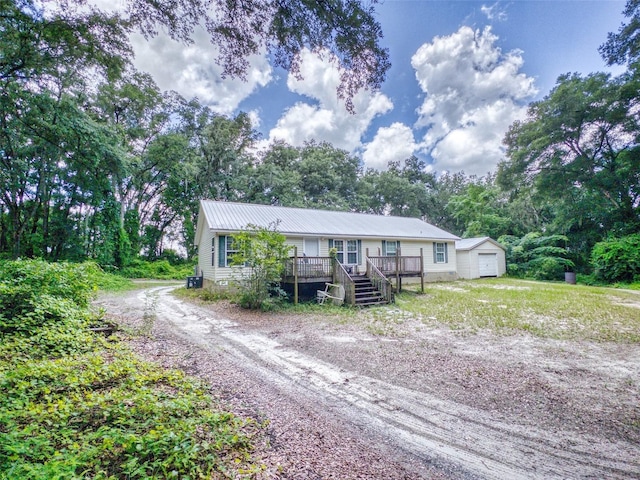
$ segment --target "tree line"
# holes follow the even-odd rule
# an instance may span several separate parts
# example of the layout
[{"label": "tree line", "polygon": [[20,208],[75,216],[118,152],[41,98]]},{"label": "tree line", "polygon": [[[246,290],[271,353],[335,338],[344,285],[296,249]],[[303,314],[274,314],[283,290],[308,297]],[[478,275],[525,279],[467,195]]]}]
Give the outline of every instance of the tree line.
[{"label": "tree line", "polygon": [[[628,63],[627,71],[617,78],[603,73],[562,75],[549,95],[529,106],[527,118],[511,126],[505,138],[505,157],[495,172],[480,177],[428,171],[425,161],[415,157],[389,164],[387,171],[366,170],[357,157],[326,143],[310,142],[300,148],[277,142],[258,154],[254,148],[259,137],[245,113],[230,117],[218,115],[194,99],[185,99],[173,92],[162,92],[149,75],[136,71],[130,63],[131,46],[124,40],[138,18],[154,18],[162,24],[167,18],[157,15],[120,17],[90,9],[81,9],[72,0],[65,11],[48,13],[29,0],[3,0],[0,18],[0,158],[3,189],[0,201],[0,254],[9,257],[39,257],[51,260],[95,260],[101,264],[123,267],[140,255],[150,259],[163,258],[175,244],[192,258],[198,201],[203,198],[232,201],[419,217],[454,234],[467,237],[488,235],[507,245],[511,261],[522,266],[536,254],[556,260],[546,267],[553,271],[571,266],[585,272],[591,268],[593,246],[606,239],[628,236],[640,232],[640,162],[638,108],[640,70],[633,45],[635,31],[624,25],[617,34],[611,34],[601,50],[606,61]],[[353,85],[375,87],[387,57],[380,49],[378,66],[341,89],[346,100]],[[632,25],[639,19],[638,2],[631,0],[625,11]],[[357,65],[357,47],[339,57],[347,64]],[[138,2],[150,8],[163,8],[164,2]],[[283,40],[291,32],[279,23]],[[343,25],[354,17],[341,12]],[[309,45],[309,39],[299,38],[298,46]],[[190,32],[179,30],[176,34],[188,39]],[[140,29],[151,29],[142,19]],[[346,1],[346,9],[359,3]]]}]

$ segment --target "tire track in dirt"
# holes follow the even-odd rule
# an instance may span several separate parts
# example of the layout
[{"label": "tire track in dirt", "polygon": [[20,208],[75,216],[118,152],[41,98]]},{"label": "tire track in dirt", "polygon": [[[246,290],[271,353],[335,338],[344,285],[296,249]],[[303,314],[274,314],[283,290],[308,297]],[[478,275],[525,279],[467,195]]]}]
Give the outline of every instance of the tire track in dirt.
[{"label": "tire track in dirt", "polygon": [[176,299],[169,294],[173,287],[159,287],[139,292],[137,299],[139,305],[146,305],[159,318],[174,325],[183,336],[204,347],[219,349],[239,359],[241,364],[288,391],[302,392],[313,397],[319,408],[327,408],[358,426],[375,431],[403,450],[432,463],[451,464],[463,469],[465,478],[506,479],[595,478],[640,478],[640,461],[635,460],[631,445],[617,442],[602,445],[602,441],[566,431],[546,431],[542,429],[505,423],[483,411],[342,369],[289,348],[283,348],[278,342],[259,334],[243,331],[231,320],[212,318],[211,311]]}]

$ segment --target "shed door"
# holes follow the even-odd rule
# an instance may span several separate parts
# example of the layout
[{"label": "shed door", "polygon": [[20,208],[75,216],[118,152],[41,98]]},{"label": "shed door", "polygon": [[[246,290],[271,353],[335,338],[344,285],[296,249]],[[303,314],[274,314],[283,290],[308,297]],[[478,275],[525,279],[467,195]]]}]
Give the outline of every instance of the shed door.
[{"label": "shed door", "polygon": [[496,277],[498,273],[497,268],[497,254],[478,254],[478,258],[479,274],[480,277]]}]

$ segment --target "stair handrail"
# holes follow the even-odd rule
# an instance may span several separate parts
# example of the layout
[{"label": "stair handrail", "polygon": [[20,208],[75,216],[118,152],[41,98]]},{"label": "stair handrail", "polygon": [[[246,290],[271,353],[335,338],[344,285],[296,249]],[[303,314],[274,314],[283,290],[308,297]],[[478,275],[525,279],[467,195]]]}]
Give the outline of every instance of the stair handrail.
[{"label": "stair handrail", "polygon": [[378,268],[368,257],[367,260],[367,276],[376,289],[380,292],[385,300],[389,303],[393,303],[393,290],[391,282]]},{"label": "stair handrail", "polygon": [[343,264],[336,260],[335,261],[335,283],[341,283],[344,285],[345,293],[345,303],[355,307],[355,283],[351,275],[348,273]]}]

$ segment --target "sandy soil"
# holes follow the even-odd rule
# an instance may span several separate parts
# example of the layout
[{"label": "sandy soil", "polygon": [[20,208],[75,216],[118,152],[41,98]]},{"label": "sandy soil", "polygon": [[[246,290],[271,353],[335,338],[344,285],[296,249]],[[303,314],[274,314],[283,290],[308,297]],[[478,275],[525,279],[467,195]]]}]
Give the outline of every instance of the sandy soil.
[{"label": "sandy soil", "polygon": [[470,334],[426,326],[420,321],[394,311],[393,307],[362,311],[346,323],[329,316],[248,313],[224,302],[205,306],[177,300],[170,293],[171,287],[159,287],[120,295],[103,295],[96,301],[119,325],[142,333],[131,340],[134,349],[146,357],[205,379],[211,385],[212,393],[240,415],[268,422],[267,434],[258,452],[266,468],[259,478],[306,479],[556,479],[640,479],[640,346],[544,340],[525,335],[502,337],[488,333]]}]

